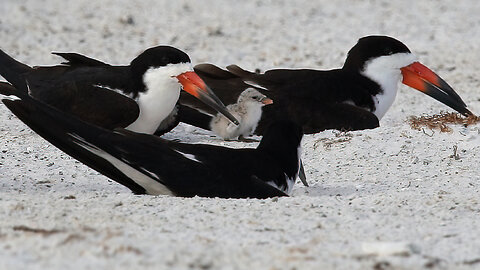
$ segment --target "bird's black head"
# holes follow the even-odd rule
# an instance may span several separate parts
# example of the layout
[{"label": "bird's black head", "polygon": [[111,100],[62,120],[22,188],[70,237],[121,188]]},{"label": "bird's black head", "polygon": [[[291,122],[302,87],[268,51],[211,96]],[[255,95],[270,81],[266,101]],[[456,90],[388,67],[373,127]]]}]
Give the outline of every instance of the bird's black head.
[{"label": "bird's black head", "polygon": [[166,66],[170,64],[189,63],[191,62],[188,55],[182,51],[173,47],[167,46],[156,46],[146,50],[133,60],[130,64],[133,78],[137,83],[142,84],[142,78],[145,73],[148,69]]},{"label": "bird's black head", "polygon": [[131,66],[142,67],[146,69],[153,67],[160,67],[165,66],[169,64],[186,63],[190,63],[190,59],[188,55],[182,51],[173,47],[167,46],[157,46],[148,49],[143,52],[131,62]]},{"label": "bird's black head", "polygon": [[390,55],[398,53],[410,53],[410,50],[401,42],[393,38],[386,36],[367,36],[359,39],[357,43],[349,52],[343,68],[346,69],[350,69],[358,71],[363,69],[366,62],[374,58]]}]

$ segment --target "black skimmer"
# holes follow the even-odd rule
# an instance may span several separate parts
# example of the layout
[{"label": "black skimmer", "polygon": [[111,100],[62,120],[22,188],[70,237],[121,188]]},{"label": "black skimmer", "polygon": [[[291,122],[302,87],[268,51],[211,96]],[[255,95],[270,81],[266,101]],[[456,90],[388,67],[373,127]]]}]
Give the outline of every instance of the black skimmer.
[{"label": "black skimmer", "polygon": [[228,105],[226,108],[241,124],[236,125],[229,120],[220,113],[213,117],[210,123],[211,129],[217,135],[226,140],[240,139],[251,135],[256,128],[257,125],[262,113],[262,107],[273,103],[272,100],[253,88],[248,88],[240,94],[236,103]]},{"label": "black skimmer", "polygon": [[[228,67],[224,70],[210,64],[197,65],[194,69],[197,73],[215,92],[225,104],[232,104],[243,90],[248,87],[254,87],[275,101],[272,105],[263,107],[262,117],[254,133],[261,135],[270,121],[279,117],[279,115],[287,116],[302,127],[305,133],[316,133],[326,129],[355,130],[374,128],[379,127],[379,122],[394,101],[397,91],[398,82],[403,78],[403,83],[432,97],[464,115],[472,114],[457,93],[442,79],[432,71],[417,61],[417,57],[401,42],[393,38],[385,36],[369,36],[361,38],[349,52],[343,68],[325,71],[305,69],[292,70],[286,69],[269,70],[262,74],[246,71],[234,65]],[[202,121],[194,121],[203,117],[196,115],[204,112],[213,113],[210,109],[182,94],[179,102],[196,110],[190,110],[188,119],[193,119],[189,124],[208,129]]]},{"label": "black skimmer", "polygon": [[174,127],[176,123],[173,119],[168,120],[170,124],[157,130],[161,123],[168,117],[172,118],[172,113],[182,89],[194,96],[215,110],[223,113],[232,121],[238,123],[221,102],[197,75],[193,70],[189,56],[182,51],[169,46],[158,46],[147,49],[126,66],[113,66],[91,58],[75,53],[53,53],[68,60],[61,65],[46,67],[30,67],[17,61],[0,50],[0,74],[14,86],[12,87],[4,83],[0,87],[0,93],[7,95],[18,95],[17,91],[28,92],[32,97],[78,117],[83,120],[109,129],[124,127],[132,131],[151,134],[155,133],[160,135]]},{"label": "black skimmer", "polygon": [[265,198],[279,196],[287,196],[293,185],[299,171],[300,164],[299,151],[303,134],[299,126],[290,121],[275,122],[268,128],[256,149],[232,149],[218,146],[180,143],[167,141],[156,136],[132,132],[124,129],[108,130],[86,122],[60,111],[25,94],[20,94],[20,99],[12,100],[4,98],[3,103],[21,120],[41,136],[68,154],[115,181],[127,187],[136,194],[147,194],[156,195],[163,194],[188,197],[195,196],[230,198]]}]

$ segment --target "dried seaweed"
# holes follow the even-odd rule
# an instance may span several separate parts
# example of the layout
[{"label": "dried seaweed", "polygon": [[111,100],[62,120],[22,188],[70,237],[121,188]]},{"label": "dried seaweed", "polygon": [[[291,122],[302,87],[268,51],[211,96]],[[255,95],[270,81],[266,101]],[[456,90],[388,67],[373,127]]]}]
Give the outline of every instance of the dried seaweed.
[{"label": "dried seaweed", "polygon": [[340,144],[345,142],[349,142],[353,138],[353,134],[347,132],[341,131],[334,131],[335,138],[322,138],[315,141],[314,145],[314,149],[318,149],[317,148],[321,141],[322,142],[325,149],[330,150],[333,145]]},{"label": "dried seaweed", "polygon": [[425,127],[434,130],[438,130],[441,132],[452,132],[452,128],[447,125],[452,124],[459,124],[465,127],[480,122],[480,117],[472,115],[465,117],[457,113],[453,113],[441,112],[442,113],[429,116],[419,116],[421,117],[413,116],[409,116],[408,122],[413,130],[421,130]]}]

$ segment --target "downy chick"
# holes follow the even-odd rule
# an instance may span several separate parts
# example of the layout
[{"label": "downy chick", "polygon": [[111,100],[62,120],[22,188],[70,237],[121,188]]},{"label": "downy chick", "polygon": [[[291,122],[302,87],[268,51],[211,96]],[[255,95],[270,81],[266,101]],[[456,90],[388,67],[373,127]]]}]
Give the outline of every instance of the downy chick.
[{"label": "downy chick", "polygon": [[217,114],[210,122],[211,130],[216,134],[226,140],[231,140],[238,139],[240,136],[245,137],[251,135],[256,128],[262,114],[262,107],[273,103],[274,101],[253,88],[247,88],[238,97],[237,103],[228,105],[226,108],[240,123],[238,126],[232,123],[221,114]]}]

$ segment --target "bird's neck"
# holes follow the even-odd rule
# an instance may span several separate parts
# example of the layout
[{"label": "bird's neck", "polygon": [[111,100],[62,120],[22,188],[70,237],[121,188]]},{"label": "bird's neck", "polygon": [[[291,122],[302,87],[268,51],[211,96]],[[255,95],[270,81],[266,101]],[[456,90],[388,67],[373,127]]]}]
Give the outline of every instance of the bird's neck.
[{"label": "bird's neck", "polygon": [[362,75],[379,85],[380,91],[372,96],[374,104],[374,108],[372,112],[376,115],[379,120],[384,116],[393,103],[396,97],[399,82],[401,78],[401,73],[399,69],[383,69],[379,70],[380,67],[377,67],[373,65],[370,65],[361,73]]},{"label": "bird's neck", "polygon": [[143,79],[145,85],[146,91],[138,93],[137,101],[140,111],[139,116],[136,121],[127,127],[129,130],[142,133],[153,134],[157,129],[162,121],[171,113],[175,106],[180,94],[181,87],[177,80],[168,74],[164,74],[169,71],[162,68],[151,68],[144,74]]}]

